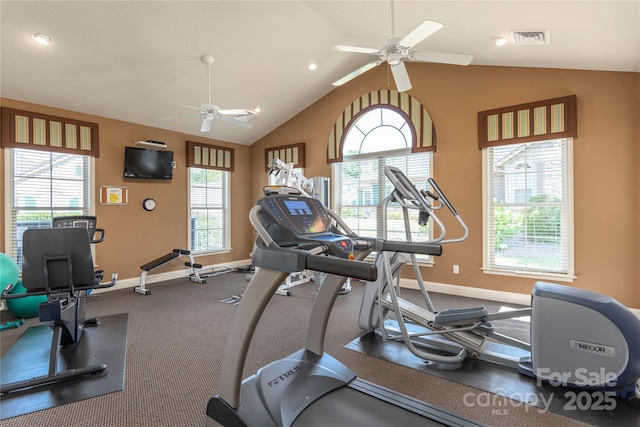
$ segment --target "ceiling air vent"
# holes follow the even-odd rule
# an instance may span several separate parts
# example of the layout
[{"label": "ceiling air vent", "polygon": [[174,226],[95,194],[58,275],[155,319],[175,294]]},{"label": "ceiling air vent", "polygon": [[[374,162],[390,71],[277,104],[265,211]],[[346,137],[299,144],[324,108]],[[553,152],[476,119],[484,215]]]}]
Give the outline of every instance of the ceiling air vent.
[{"label": "ceiling air vent", "polygon": [[511,33],[513,41],[515,45],[550,45],[550,37],[549,30],[512,30]]}]

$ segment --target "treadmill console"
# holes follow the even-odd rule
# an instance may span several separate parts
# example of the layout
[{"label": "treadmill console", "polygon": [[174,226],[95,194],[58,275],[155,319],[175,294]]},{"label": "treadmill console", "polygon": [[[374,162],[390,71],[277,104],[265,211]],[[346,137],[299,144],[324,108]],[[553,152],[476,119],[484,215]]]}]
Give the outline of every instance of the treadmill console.
[{"label": "treadmill console", "polygon": [[331,224],[330,218],[321,202],[316,199],[299,195],[277,195],[266,196],[257,202],[262,208],[260,213],[262,224],[275,242],[281,246],[298,246],[302,247],[323,244],[329,247],[333,255],[344,258],[353,258],[354,245],[351,238],[337,232]]}]

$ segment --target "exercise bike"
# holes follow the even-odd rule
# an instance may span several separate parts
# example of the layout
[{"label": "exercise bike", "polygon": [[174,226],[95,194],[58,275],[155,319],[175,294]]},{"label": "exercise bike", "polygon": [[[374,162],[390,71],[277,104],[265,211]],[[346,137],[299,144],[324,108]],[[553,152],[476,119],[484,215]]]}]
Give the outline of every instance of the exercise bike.
[{"label": "exercise bike", "polygon": [[[117,274],[113,273],[110,282],[101,283],[105,274],[104,270],[95,270],[90,244],[103,242],[104,230],[96,227],[96,216],[70,216],[53,218],[51,228],[27,229],[23,235],[23,254],[22,281],[27,292],[20,294],[11,294],[14,284],[7,284],[0,296],[5,299],[22,298],[31,296],[46,295],[47,301],[39,304],[39,320],[49,326],[42,328],[34,327],[21,336],[11,349],[2,356],[1,364],[3,368],[0,394],[7,395],[67,381],[71,382],[101,373],[107,369],[107,365],[103,363],[87,365],[85,354],[76,358],[60,353],[63,348],[71,350],[73,357],[77,351],[80,340],[86,327],[97,326],[98,322],[96,318],[85,318],[86,301],[93,290],[111,287],[117,283]],[[27,365],[39,359],[43,352],[41,342],[50,339],[47,373],[35,377],[31,376],[33,367]],[[69,369],[70,362],[75,366]]]},{"label": "exercise bike", "polygon": [[[568,286],[542,282],[535,283],[532,291],[531,308],[489,314],[485,307],[462,308],[436,311],[426,289],[414,254],[384,251],[377,254],[375,264],[381,272],[376,280],[367,283],[359,316],[359,327],[367,331],[379,331],[384,341],[401,339],[413,355],[425,360],[450,365],[459,364],[468,357],[497,363],[516,369],[522,374],[555,384],[589,390],[606,390],[628,400],[631,406],[640,408],[639,378],[640,374],[640,321],[632,312],[617,301],[607,296]],[[438,236],[426,243],[446,244],[463,241],[468,235],[468,228],[433,178],[428,180],[431,190],[420,190],[397,168],[387,166],[384,173],[394,186],[393,192],[383,200],[383,237],[386,237],[387,210],[392,202],[402,208],[407,241],[412,239],[408,212],[418,210],[421,223],[429,221],[439,230]],[[530,344],[496,332],[493,321],[516,318],[531,316]],[[411,262],[424,303],[424,307],[399,297],[400,270]],[[462,237],[446,240],[446,230],[436,211],[446,208],[457,221],[463,231]],[[385,320],[389,314],[394,314],[398,326]],[[417,330],[407,322],[420,326]]]}]

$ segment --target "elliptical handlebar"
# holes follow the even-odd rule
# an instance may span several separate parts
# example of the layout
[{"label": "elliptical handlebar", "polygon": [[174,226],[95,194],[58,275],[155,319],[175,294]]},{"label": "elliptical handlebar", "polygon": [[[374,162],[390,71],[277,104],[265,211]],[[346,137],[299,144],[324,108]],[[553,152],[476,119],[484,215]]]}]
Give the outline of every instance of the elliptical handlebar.
[{"label": "elliptical handlebar", "polygon": [[[430,240],[429,243],[438,243],[442,244],[449,243],[460,242],[466,239],[469,234],[469,230],[466,224],[462,219],[433,178],[429,178],[427,182],[437,194],[425,189],[418,190],[415,186],[401,170],[392,166],[385,166],[385,174],[394,186],[395,190],[390,197],[401,205],[405,209],[418,209],[425,212],[430,216],[440,229],[440,235],[434,239]],[[446,232],[446,228],[435,212],[445,205],[457,221],[463,230],[463,236],[445,240]],[[431,203],[426,199],[429,198],[438,203],[437,205]]]},{"label": "elliptical handlebar", "polygon": [[426,190],[422,190],[428,193],[430,197],[434,198],[434,200],[438,200],[439,197],[441,200],[447,207],[454,216],[457,216],[457,213],[452,205],[442,191],[433,178],[428,178],[428,182],[438,195],[436,196]]},{"label": "elliptical handlebar", "polygon": [[437,184],[433,178],[429,178],[428,182],[438,195],[441,202],[444,203],[463,229],[463,236],[456,238],[442,241],[441,243],[451,243],[460,242],[466,240],[469,234],[469,230],[466,224],[462,219],[444,193]]}]

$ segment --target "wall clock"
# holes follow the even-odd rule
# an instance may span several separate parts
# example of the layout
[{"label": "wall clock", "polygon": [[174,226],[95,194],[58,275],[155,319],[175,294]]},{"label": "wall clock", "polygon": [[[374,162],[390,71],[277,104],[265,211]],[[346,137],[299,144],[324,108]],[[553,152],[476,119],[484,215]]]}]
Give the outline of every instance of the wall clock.
[{"label": "wall clock", "polygon": [[157,206],[156,201],[152,198],[145,198],[142,204],[143,208],[147,211],[153,211],[156,207]]}]

